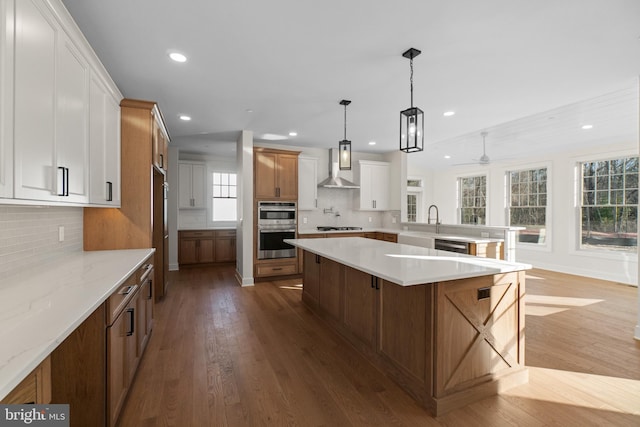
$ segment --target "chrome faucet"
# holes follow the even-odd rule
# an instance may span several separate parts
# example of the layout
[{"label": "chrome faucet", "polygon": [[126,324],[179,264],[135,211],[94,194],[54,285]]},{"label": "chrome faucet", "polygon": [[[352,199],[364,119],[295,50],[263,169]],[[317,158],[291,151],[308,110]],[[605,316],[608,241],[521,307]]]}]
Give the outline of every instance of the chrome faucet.
[{"label": "chrome faucet", "polygon": [[440,223],[439,218],[439,214],[437,206],[434,204],[433,204],[429,206],[428,211],[428,218],[427,223],[430,224],[431,224],[431,209],[434,208],[435,208],[436,214],[435,222],[436,226],[436,233],[438,233],[438,227]]}]

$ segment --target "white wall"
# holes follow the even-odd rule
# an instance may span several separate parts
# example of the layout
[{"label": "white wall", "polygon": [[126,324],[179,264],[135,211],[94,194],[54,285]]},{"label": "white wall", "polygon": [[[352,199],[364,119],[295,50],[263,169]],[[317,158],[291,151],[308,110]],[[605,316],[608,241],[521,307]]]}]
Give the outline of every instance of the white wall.
[{"label": "white wall", "polygon": [[253,269],[253,151],[253,133],[250,131],[242,131],[237,143],[236,158],[238,181],[238,215],[236,253],[236,272],[238,279],[242,286],[250,286],[254,284]]},{"label": "white wall", "polygon": [[457,177],[487,174],[487,225],[507,225],[505,175],[507,171],[544,166],[548,166],[548,182],[549,200],[548,215],[550,219],[547,235],[549,244],[545,247],[538,247],[530,245],[517,245],[517,260],[530,263],[539,268],[637,285],[638,281],[638,257],[637,253],[607,252],[578,250],[578,228],[580,224],[579,210],[576,203],[576,181],[575,176],[576,164],[581,161],[638,155],[637,141],[626,143],[602,146],[597,149],[569,152],[554,156],[550,161],[546,155],[504,165],[493,163],[487,166],[476,166],[434,171],[425,171],[411,165],[408,171],[409,175],[419,175],[425,177],[427,184],[425,191],[424,205],[437,204],[442,223],[453,224],[458,223],[457,206]]}]

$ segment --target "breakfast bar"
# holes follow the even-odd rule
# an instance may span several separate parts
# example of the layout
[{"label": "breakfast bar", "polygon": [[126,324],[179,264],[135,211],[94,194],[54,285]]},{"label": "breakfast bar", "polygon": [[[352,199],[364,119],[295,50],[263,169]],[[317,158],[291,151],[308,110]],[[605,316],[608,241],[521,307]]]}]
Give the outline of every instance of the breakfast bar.
[{"label": "breakfast bar", "polygon": [[528,375],[524,362],[524,316],[525,270],[530,269],[531,265],[457,254],[438,250],[356,237],[347,237],[340,239],[292,239],[286,241],[304,251],[303,301],[370,360],[436,416],[528,381]]}]

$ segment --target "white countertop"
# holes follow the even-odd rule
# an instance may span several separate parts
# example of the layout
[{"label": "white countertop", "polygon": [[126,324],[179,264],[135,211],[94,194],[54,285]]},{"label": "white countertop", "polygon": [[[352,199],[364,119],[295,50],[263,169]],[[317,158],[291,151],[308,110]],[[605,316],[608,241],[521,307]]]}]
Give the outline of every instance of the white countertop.
[{"label": "white countertop", "polygon": [[530,269],[532,265],[466,255],[414,246],[356,237],[337,239],[293,239],[284,241],[293,245],[337,262],[395,283],[404,286],[467,278]]},{"label": "white countertop", "polygon": [[0,400],[15,387],[63,341],[133,273],[142,265],[144,260],[156,249],[132,249],[124,250],[77,252],[68,254],[21,274],[0,280]]},{"label": "white countertop", "polygon": [[316,229],[307,229],[298,229],[298,234],[302,239],[305,234],[331,234],[367,232],[379,232],[390,233],[400,235],[419,237],[425,237],[471,243],[482,243],[503,242],[503,239],[490,238],[466,236],[441,234],[419,231],[409,231],[396,229],[378,228],[364,228],[361,230],[342,230],[320,231]]}]

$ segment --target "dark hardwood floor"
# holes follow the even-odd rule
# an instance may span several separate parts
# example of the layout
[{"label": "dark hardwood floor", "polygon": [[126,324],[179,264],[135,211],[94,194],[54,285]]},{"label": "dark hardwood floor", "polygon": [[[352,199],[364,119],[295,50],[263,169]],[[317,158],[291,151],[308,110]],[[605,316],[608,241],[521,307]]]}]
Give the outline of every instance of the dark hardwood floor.
[{"label": "dark hardwood floor", "polygon": [[171,273],[171,286],[165,299],[156,306],[154,331],[120,418],[120,427],[139,426],[472,426],[640,426],[640,343],[632,338],[637,319],[637,288],[573,276],[534,270],[527,274],[526,363],[530,368],[530,382],[497,396],[485,399],[437,418],[433,417],[392,381],[372,366],[349,345],[325,326],[301,301],[301,279],[259,283],[254,287],[241,288],[234,280],[234,266],[191,268]]}]

